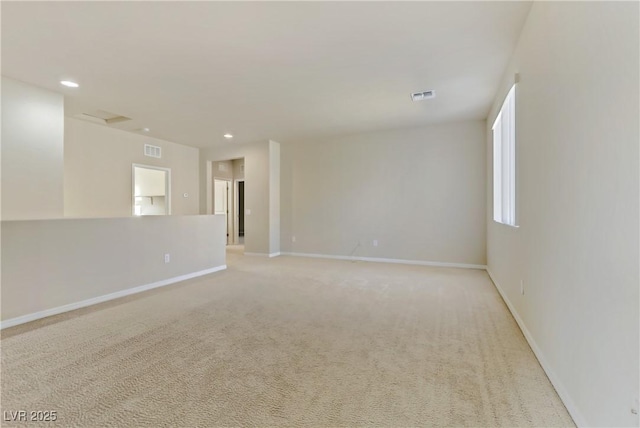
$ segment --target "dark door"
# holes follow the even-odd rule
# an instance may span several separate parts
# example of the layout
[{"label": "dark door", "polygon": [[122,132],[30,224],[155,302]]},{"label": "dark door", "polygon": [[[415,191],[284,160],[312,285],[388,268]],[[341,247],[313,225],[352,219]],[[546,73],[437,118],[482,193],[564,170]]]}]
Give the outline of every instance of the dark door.
[{"label": "dark door", "polygon": [[238,218],[239,216],[238,223],[238,233],[239,237],[244,237],[244,217],[245,213],[244,204],[244,181],[240,181],[238,184]]}]

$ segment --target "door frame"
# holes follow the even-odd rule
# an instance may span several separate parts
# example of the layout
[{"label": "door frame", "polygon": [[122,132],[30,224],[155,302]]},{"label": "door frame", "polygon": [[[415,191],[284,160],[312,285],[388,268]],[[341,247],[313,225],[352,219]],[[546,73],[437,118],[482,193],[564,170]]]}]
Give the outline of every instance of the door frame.
[{"label": "door frame", "polygon": [[[237,244],[239,243],[239,217],[240,213],[239,208],[239,187],[238,183],[241,182],[245,183],[245,179],[243,178],[241,179],[235,179],[234,182],[234,239],[234,243]],[[245,235],[246,237],[246,230]],[[246,187],[245,190],[246,193]]]},{"label": "door frame", "polygon": [[[228,186],[227,197],[227,212],[226,217],[227,239],[227,245],[233,244],[235,242],[233,241],[235,230],[235,225],[233,220],[234,216],[233,195],[233,179],[229,178],[219,177],[214,176],[212,182],[213,186],[212,187],[213,192],[215,192],[215,180],[227,182]],[[212,203],[212,213],[215,214],[215,196]],[[231,217],[231,221],[230,223],[229,217]]]},{"label": "door frame", "polygon": [[132,163],[131,174],[131,188],[132,192],[131,201],[132,202],[131,209],[132,216],[137,217],[143,217],[135,214],[135,168],[143,168],[163,171],[166,172],[165,179],[165,215],[171,215],[171,168],[160,167],[156,166],[142,164]]}]

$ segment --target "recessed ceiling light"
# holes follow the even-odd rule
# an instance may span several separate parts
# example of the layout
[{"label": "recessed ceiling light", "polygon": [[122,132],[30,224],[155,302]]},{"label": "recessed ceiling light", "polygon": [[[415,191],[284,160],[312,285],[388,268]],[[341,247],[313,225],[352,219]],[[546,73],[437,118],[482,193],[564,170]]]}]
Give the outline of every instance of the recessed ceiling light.
[{"label": "recessed ceiling light", "polygon": [[144,132],[149,132],[150,130],[150,129],[145,127],[145,128],[140,129]]},{"label": "recessed ceiling light", "polygon": [[224,138],[229,139],[233,138],[233,135],[229,133],[225,133],[223,136]]},{"label": "recessed ceiling light", "polygon": [[65,86],[75,88],[79,87],[79,84],[76,83],[72,81],[62,80],[64,81],[60,81],[61,84]]}]

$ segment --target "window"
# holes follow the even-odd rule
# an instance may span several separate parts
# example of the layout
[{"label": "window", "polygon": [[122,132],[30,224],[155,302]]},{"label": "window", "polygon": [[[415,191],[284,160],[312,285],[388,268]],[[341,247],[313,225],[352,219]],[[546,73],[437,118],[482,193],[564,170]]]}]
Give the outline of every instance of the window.
[{"label": "window", "polygon": [[515,214],[515,84],[510,90],[493,125],[493,197],[494,201],[493,218],[497,222],[516,227]]}]

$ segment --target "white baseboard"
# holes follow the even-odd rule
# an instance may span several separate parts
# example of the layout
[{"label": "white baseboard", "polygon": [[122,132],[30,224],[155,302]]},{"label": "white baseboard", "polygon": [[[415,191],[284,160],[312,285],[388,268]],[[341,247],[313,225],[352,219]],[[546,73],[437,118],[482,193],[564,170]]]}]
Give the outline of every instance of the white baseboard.
[{"label": "white baseboard", "polygon": [[497,281],[488,266],[486,270],[494,285],[504,301],[519,327],[533,352],[550,381],[567,409],[575,424],[579,427],[589,426],[567,391],[555,373],[551,368],[545,358],[542,352],[513,305]]},{"label": "white baseboard", "polygon": [[390,263],[399,264],[416,265],[436,267],[466,268],[471,269],[478,269],[485,270],[486,266],[482,265],[458,263],[440,262],[413,260],[395,259],[352,256],[328,255],[320,254],[289,252],[282,252],[279,254],[290,256],[303,257],[320,258],[342,260],[371,262]]},{"label": "white baseboard", "polygon": [[227,265],[220,266],[183,275],[131,288],[81,301],[25,315],[0,322],[0,330],[29,322],[43,318],[74,310],[134,294],[161,287],[193,278],[220,271],[226,269]]},{"label": "white baseboard", "polygon": [[261,253],[249,252],[245,252],[244,255],[250,256],[267,257],[271,258],[276,257],[281,255],[281,253],[280,252],[268,253]]}]

